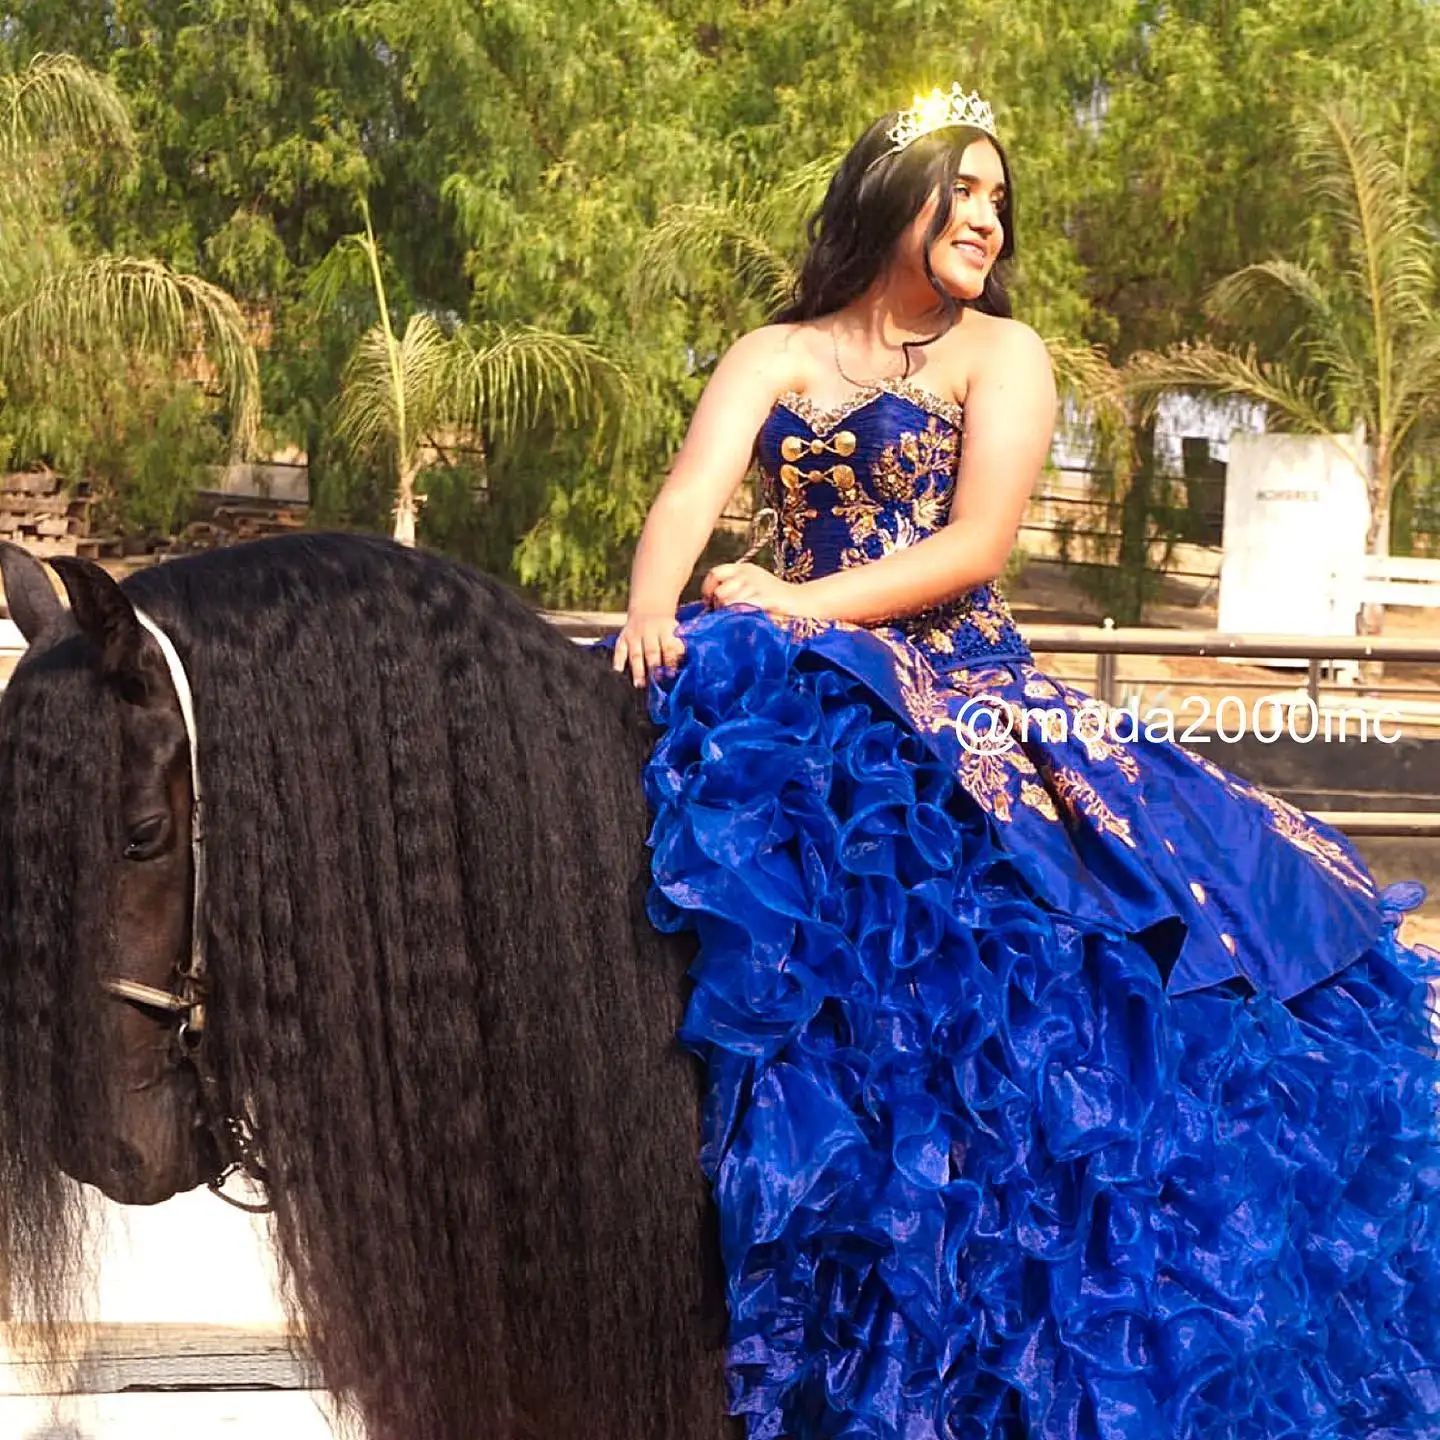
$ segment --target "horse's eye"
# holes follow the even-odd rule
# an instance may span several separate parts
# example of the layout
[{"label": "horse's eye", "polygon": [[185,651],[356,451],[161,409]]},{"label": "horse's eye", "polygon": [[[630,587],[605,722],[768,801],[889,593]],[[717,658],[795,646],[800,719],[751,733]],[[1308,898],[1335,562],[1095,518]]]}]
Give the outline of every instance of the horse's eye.
[{"label": "horse's eye", "polygon": [[144,819],[130,831],[124,853],[127,860],[139,861],[153,859],[165,849],[169,833],[169,817],[162,814]]}]

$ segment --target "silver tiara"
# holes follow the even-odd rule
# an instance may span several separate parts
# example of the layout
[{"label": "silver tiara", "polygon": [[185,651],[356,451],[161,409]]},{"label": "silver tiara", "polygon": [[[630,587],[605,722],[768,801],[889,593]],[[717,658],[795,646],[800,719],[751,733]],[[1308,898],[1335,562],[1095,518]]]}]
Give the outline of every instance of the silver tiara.
[{"label": "silver tiara", "polygon": [[881,157],[902,151],[922,137],[943,129],[962,126],[978,130],[997,139],[993,108],[975,92],[965,93],[956,82],[948,93],[936,88],[925,96],[917,97],[912,106],[901,112],[886,134],[892,145]]}]

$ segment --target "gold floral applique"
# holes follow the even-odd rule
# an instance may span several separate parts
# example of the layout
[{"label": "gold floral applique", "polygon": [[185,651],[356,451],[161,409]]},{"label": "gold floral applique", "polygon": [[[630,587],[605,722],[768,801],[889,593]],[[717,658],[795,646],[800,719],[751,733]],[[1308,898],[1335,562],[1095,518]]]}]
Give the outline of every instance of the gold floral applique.
[{"label": "gold floral applique", "polygon": [[923,432],[903,432],[896,443],[886,446],[872,468],[872,483],[877,494],[885,501],[899,504],[914,503],[923,496],[932,502],[932,514],[940,515],[953,487],[957,456],[957,438],[954,430],[944,430],[933,415]]},{"label": "gold floral applique", "polygon": [[940,529],[948,519],[949,505],[949,494],[936,492],[924,495],[918,498],[911,507],[911,518],[916,528],[927,533],[932,533]]},{"label": "gold floral applique", "polygon": [[1004,620],[997,616],[992,608],[988,607],[977,607],[969,613],[969,621],[990,644],[998,644],[1002,637]]},{"label": "gold floral applique", "polygon": [[934,734],[953,725],[945,693],[939,689],[934,671],[901,637],[883,627],[872,632],[890,649],[903,702],[912,725],[922,734]]},{"label": "gold floral applique", "polygon": [[849,527],[852,546],[856,547],[880,533],[878,523],[885,507],[864,492],[853,469],[847,465],[836,465],[829,471],[829,478],[838,495],[838,502],[834,508],[835,515]]},{"label": "gold floral applique", "polygon": [[1252,795],[1269,813],[1274,831],[1290,844],[1308,855],[1330,874],[1347,886],[1373,896],[1374,888],[1372,880],[1339,843],[1321,834],[1310,817],[1284,799],[1256,788]]},{"label": "gold floral applique", "polygon": [[807,616],[780,616],[777,621],[797,640],[807,641],[836,628],[852,628],[845,622],[823,620]]},{"label": "gold floral applique", "polygon": [[[1044,788],[1038,782],[1035,766],[1017,745],[994,752],[963,748],[958,777],[960,784],[979,805],[998,820],[1008,823],[1014,819],[1013,805],[1017,800],[1053,820],[1058,820],[1054,805]],[[1011,785],[1018,778],[1019,786]]]},{"label": "gold floral applique", "polygon": [[1087,779],[1077,771],[1063,767],[1050,774],[1050,787],[1071,821],[1085,818],[1103,834],[1114,836],[1132,849],[1137,848],[1129,822],[1113,812]]},{"label": "gold floral applique", "polygon": [[1000,642],[1007,627],[1014,629],[1013,619],[1006,600],[992,584],[980,588],[977,599],[969,614],[969,620],[989,643],[996,644]]},{"label": "gold floral applique", "polygon": [[1020,796],[1022,803],[1039,812],[1047,819],[1058,823],[1059,817],[1054,801],[1043,785],[1029,781],[1022,781]]},{"label": "gold floral applique", "polygon": [[[776,501],[779,512],[782,542],[786,552],[793,553],[803,549],[807,522],[818,518],[818,511],[807,505],[808,476],[794,465],[787,463],[780,467],[778,477],[767,474],[763,477],[768,491]],[[786,579],[793,578],[787,568]]]},{"label": "gold floral applique", "polygon": [[957,653],[956,635],[965,625],[971,626],[989,646],[1001,646],[1006,639],[1006,626],[1014,630],[1008,607],[991,585],[977,587],[953,600],[906,618],[899,624],[912,641],[947,655]]},{"label": "gold floral applique", "polygon": [[1128,718],[1128,714],[1091,697],[1078,696],[1075,692],[1066,692],[1065,703],[1073,713],[1070,735],[1084,747],[1088,761],[1094,764],[1111,762],[1124,778],[1132,784],[1139,781],[1139,763],[1129,743],[1119,737],[1119,725]]},{"label": "gold floral applique", "polygon": [[849,569],[905,548],[941,527],[947,518],[957,456],[957,435],[932,414],[923,432],[904,431],[896,442],[886,446],[869,470],[869,492],[862,488],[851,471],[833,478],[840,499],[834,511],[850,530],[850,545],[842,552],[841,565]]},{"label": "gold floral applique", "polygon": [[793,559],[783,565],[780,577],[790,583],[801,583],[812,578],[815,558],[813,551],[805,549],[798,552]]},{"label": "gold floral applique", "polygon": [[[962,786],[983,809],[1005,823],[1013,819],[1017,803],[1058,824],[1059,817],[1052,798],[1039,779],[1037,768],[1014,739],[999,741],[993,750],[986,746],[975,727],[951,712],[950,700],[964,700],[964,694],[950,688],[957,676],[947,676],[948,685],[942,686],[928,662],[900,635],[882,628],[871,632],[890,649],[905,711],[918,733],[931,736],[948,729],[955,733],[962,752],[956,776]],[[996,696],[994,706],[1007,712],[1011,735],[1019,733],[1020,713],[1015,705]]]},{"label": "gold floral applique", "polygon": [[1321,834],[1310,816],[1282,798],[1229,774],[1207,759],[1183,746],[1176,746],[1183,754],[1213,778],[1221,782],[1232,794],[1258,803],[1266,810],[1272,831],[1285,841],[1306,854],[1331,876],[1350,888],[1370,896],[1375,893],[1373,880],[1339,843]]},{"label": "gold floral applique", "polygon": [[841,568],[854,568],[902,550],[915,543],[919,537],[910,521],[905,516],[895,516],[892,529],[878,528],[865,538],[878,542],[878,554],[853,544],[841,553]]}]

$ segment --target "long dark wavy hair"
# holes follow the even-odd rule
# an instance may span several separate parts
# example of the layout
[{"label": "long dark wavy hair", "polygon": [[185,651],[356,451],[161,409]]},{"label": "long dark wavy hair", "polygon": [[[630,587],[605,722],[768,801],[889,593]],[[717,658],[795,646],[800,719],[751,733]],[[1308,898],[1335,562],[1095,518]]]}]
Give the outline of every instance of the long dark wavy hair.
[{"label": "long dark wavy hair", "polygon": [[[809,247],[790,303],[774,317],[777,323],[807,321],[838,311],[864,293],[883,272],[898,240],[934,193],[939,201],[926,235],[925,267],[947,330],[966,307],[1008,318],[1012,312],[1004,275],[1016,252],[1014,195],[1009,162],[997,141],[977,128],[953,127],[931,133],[892,156],[887,132],[899,117],[894,112],[874,122],[854,144],[832,178],[822,205],[808,222]],[[966,148],[979,139],[995,145],[1005,177],[1005,198],[999,214],[1005,232],[997,263],[988,274],[982,295],[961,303],[944,289],[930,266],[929,248],[950,223],[954,183]]]},{"label": "long dark wavy hair", "polygon": [[[363,1417],[372,1440],[720,1439],[728,1434],[721,1367],[724,1316],[704,1180],[697,1164],[699,1075],[674,1042],[690,952],[644,919],[646,804],[638,781],[651,738],[637,694],[597,656],[571,644],[496,583],[458,566],[368,538],[315,535],[262,542],[163,565],[128,580],[125,591],[168,629],[192,676],[208,810],[212,1041],[225,1100],[250,1112],[272,1179],[276,1234],[288,1296],[329,1386]],[[104,899],[92,880],[118,842],[113,816],[120,771],[116,707],[105,704],[90,644],[75,633],[24,661],[0,705],[0,1212],[17,1287],[27,1301],[58,1309],[80,1264],[81,1210],[55,1162],[88,1122],[100,1124],[104,1061],[93,1040],[97,990],[85,967],[104,942]]]}]

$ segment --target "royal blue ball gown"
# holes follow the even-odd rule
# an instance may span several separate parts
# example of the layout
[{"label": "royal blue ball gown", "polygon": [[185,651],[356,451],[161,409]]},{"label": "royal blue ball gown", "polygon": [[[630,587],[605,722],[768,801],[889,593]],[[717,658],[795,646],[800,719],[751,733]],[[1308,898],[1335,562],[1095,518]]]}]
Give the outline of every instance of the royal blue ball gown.
[{"label": "royal blue ball gown", "polygon": [[[987,586],[931,612],[885,627],[773,619],[755,611],[683,611],[684,664],[651,682],[658,741],[644,776],[653,812],[651,918],[663,931],[694,930],[700,943],[682,1036],[709,1074],[701,1157],[718,1205],[727,1282],[730,1400],[752,1440],[1258,1440],[1440,1436],[1440,1077],[1427,1016],[1427,959],[1397,943],[1396,927],[1419,887],[1380,890],[1346,838],[1179,745],[1080,725],[976,748],[985,706],[1081,711],[1084,695],[1039,671],[997,591]],[[961,412],[911,384],[891,381],[827,413],[792,394],[775,406],[757,443],[783,578],[801,580],[879,558],[946,523],[962,440]]]}]

